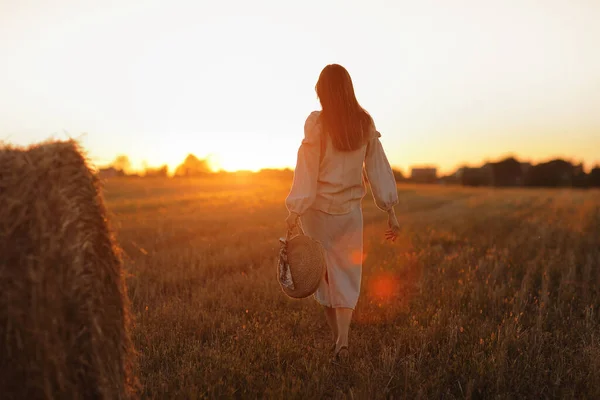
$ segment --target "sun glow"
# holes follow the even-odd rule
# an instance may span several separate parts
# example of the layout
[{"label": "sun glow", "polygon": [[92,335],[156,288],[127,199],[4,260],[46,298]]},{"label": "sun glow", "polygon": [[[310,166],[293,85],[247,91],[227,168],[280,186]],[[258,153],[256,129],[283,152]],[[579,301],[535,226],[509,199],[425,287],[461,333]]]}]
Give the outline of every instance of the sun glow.
[{"label": "sun glow", "polygon": [[30,2],[0,2],[0,88],[0,139],[23,145],[45,140],[56,132],[67,132],[74,137],[86,132],[82,142],[94,158],[108,162],[118,154],[127,154],[135,165],[159,166],[166,164],[173,170],[190,152],[200,158],[213,157],[215,168],[228,170],[293,167],[305,117],[319,106],[313,89],[321,69],[331,62],[343,64],[351,73],[359,101],[373,115],[392,164],[406,170],[411,165],[432,163],[447,171],[463,162],[474,163],[512,153],[537,160],[556,156],[577,157],[591,164],[598,159],[600,120],[594,106],[600,101],[596,84],[600,78],[600,53],[595,51],[600,25],[596,24],[599,7],[590,2],[588,6],[560,2],[540,8],[525,0],[519,7],[499,1],[493,6],[474,1],[462,8],[440,2],[405,2],[394,6],[382,1],[338,4],[308,0],[299,4],[266,0],[232,3],[175,1],[170,2],[122,0],[117,7],[107,2],[74,2],[60,0],[50,3],[34,0]]},{"label": "sun glow", "polygon": [[221,170],[231,172],[243,170],[256,172],[265,167],[265,165],[270,165],[263,160],[260,155],[250,150],[244,151],[243,150],[236,152],[232,152],[216,155],[211,163],[212,169],[216,171]]}]

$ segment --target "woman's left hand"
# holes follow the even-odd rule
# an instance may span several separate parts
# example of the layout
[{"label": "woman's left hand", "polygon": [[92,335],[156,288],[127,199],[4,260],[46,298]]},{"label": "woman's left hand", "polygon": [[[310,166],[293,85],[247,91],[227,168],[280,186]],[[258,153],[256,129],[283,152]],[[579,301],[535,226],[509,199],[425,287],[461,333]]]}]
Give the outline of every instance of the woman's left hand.
[{"label": "woman's left hand", "polygon": [[286,219],[286,223],[288,227],[288,229],[292,229],[297,225],[299,216],[298,214],[291,212]]},{"label": "woman's left hand", "polygon": [[385,233],[385,236],[387,240],[392,240],[390,241],[395,242],[396,238],[399,236],[400,232],[400,226],[396,216],[393,207],[388,213],[388,228]]}]

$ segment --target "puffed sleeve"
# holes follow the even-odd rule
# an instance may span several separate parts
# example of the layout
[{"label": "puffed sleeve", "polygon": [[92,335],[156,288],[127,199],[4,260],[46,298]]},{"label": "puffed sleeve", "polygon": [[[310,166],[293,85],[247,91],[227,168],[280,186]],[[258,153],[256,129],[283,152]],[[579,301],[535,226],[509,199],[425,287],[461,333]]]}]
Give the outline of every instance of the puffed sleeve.
[{"label": "puffed sleeve", "polygon": [[380,133],[376,131],[368,143],[365,159],[365,171],[377,207],[384,211],[388,211],[398,203],[398,194],[394,175],[379,138],[381,137]]},{"label": "puffed sleeve", "polygon": [[294,173],[293,183],[289,194],[286,199],[286,206],[289,211],[301,215],[310,208],[316,199],[321,147],[320,142],[320,129],[318,125],[319,112],[312,112],[305,121],[304,130],[304,137],[298,151],[296,167]]}]

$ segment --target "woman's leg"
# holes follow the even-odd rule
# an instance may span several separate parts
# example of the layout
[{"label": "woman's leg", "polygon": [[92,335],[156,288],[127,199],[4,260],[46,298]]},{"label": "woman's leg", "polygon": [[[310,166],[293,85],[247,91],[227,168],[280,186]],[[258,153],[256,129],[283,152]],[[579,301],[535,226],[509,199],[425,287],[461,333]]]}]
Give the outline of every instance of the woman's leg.
[{"label": "woman's leg", "polygon": [[338,338],[336,344],[336,352],[340,350],[344,346],[348,347],[348,334],[353,312],[352,308],[335,308],[336,313],[337,325]]},{"label": "woman's leg", "polygon": [[336,315],[336,309],[329,307],[324,306],[324,309],[327,322],[330,328],[331,329],[333,342],[336,343],[338,339],[338,329]]}]

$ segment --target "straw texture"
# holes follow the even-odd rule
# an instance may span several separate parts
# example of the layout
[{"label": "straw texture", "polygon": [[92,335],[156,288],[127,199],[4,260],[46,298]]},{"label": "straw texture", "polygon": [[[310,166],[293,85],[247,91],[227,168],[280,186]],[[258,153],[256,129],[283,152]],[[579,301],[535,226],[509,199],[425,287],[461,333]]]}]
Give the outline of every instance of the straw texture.
[{"label": "straw texture", "polygon": [[49,142],[25,148],[0,147],[0,396],[4,399],[122,399],[135,397],[136,381],[133,374],[134,353],[129,334],[129,306],[119,251],[108,228],[105,209],[95,173],[89,166],[77,143],[69,142]]}]

